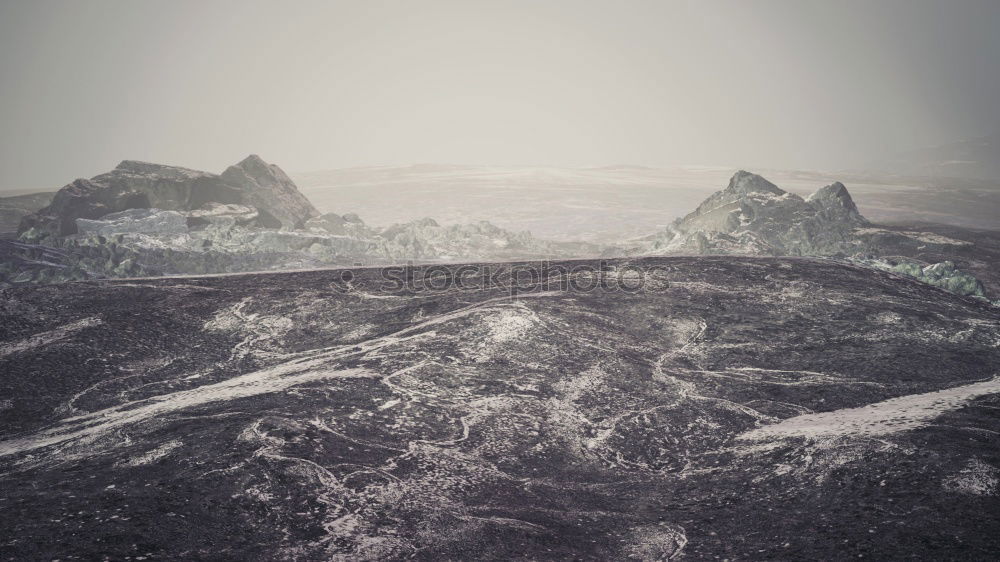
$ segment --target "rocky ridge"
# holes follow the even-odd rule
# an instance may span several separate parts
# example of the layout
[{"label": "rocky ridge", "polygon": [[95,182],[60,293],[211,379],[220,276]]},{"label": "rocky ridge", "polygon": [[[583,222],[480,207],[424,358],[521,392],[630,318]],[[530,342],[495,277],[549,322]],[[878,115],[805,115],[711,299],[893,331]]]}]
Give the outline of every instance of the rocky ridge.
[{"label": "rocky ridge", "polygon": [[734,175],[726,188],[709,197],[691,213],[679,219],[653,238],[648,249],[654,253],[692,252],[702,254],[727,253],[743,253],[757,255],[832,255],[853,250],[851,234],[855,228],[869,223],[859,212],[846,188],[838,182],[822,188],[806,199],[781,189],[761,176],[740,170]]},{"label": "rocky ridge", "polygon": [[17,233],[22,241],[35,242],[78,233],[77,219],[96,220],[109,214],[135,209],[157,209],[169,211],[193,211],[209,204],[246,204],[258,210],[258,226],[276,228],[295,228],[319,213],[297,189],[280,168],[266,163],[258,156],[252,155],[218,175],[185,168],[127,160],[122,162],[113,171],[87,179],[78,179],[59,190],[49,205],[23,219]]},{"label": "rocky ridge", "polygon": [[301,194],[295,184],[278,166],[264,162],[259,156],[251,155],[239,163],[226,169],[220,177],[226,183],[242,186],[243,202],[263,212],[267,212],[282,228],[301,228],[307,220],[320,214],[306,197]]},{"label": "rocky ridge", "polygon": [[356,214],[319,213],[280,168],[252,155],[219,175],[183,168],[125,160],[114,170],[87,180],[77,180],[58,191],[51,204],[22,219],[18,242],[0,241],[0,286],[97,278],[219,273],[310,268],[362,264],[373,265],[408,262],[459,261],[549,258],[597,254],[597,248],[583,244],[549,242],[536,239],[528,232],[512,233],[482,220],[475,224],[442,226],[429,218],[380,229],[370,227]]},{"label": "rocky ridge", "polygon": [[768,256],[810,256],[840,259],[861,265],[908,276],[960,295],[987,298],[990,293],[978,278],[961,269],[964,265],[977,266],[982,258],[972,259],[979,248],[972,243],[926,232],[875,227],[862,215],[846,187],[840,181],[823,187],[806,198],[785,191],[761,176],[741,170],[735,173],[726,188],[710,196],[691,213],[675,221],[664,230],[643,240],[630,253],[642,255],[722,254]]}]

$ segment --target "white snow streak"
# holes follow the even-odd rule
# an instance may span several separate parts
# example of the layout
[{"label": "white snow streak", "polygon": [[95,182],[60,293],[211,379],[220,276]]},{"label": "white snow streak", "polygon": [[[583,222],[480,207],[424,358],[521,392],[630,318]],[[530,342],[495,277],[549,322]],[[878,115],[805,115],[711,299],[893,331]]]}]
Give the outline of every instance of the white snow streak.
[{"label": "white snow streak", "polygon": [[[435,335],[432,327],[477,313],[484,309],[517,305],[517,301],[526,297],[538,298],[562,294],[557,291],[520,295],[515,300],[508,297],[491,299],[442,314],[402,329],[394,333],[355,344],[322,349],[284,356],[286,361],[274,366],[216,383],[123,404],[102,410],[63,419],[57,425],[30,435],[0,442],[0,457],[11,455],[107,433],[113,430],[190,408],[212,403],[282,391],[298,385],[329,379],[356,378],[385,378],[382,374],[362,368],[337,368],[335,364],[347,356],[364,355],[409,339]],[[74,330],[84,327],[83,322],[101,322],[95,317],[45,333],[50,334],[76,326]]]},{"label": "white snow streak", "polygon": [[76,332],[86,328],[100,325],[104,322],[98,317],[89,317],[78,321],[55,328],[55,329],[33,335],[16,342],[0,344],[0,357],[2,357],[23,351],[40,347],[62,340]]},{"label": "white snow streak", "polygon": [[749,441],[765,441],[777,439],[798,437],[811,438],[832,438],[846,436],[880,436],[915,429],[925,425],[931,420],[948,411],[956,409],[977,397],[1000,392],[1000,375],[989,380],[932,392],[899,397],[861,407],[802,415],[786,419],[778,423],[761,427],[740,435],[739,439]]},{"label": "white snow streak", "polygon": [[36,449],[94,435],[196,406],[281,391],[294,386],[321,380],[335,378],[375,377],[379,374],[360,368],[337,370],[314,364],[327,360],[326,356],[319,360],[286,363],[270,368],[240,376],[217,383],[159,396],[146,400],[133,402],[83,415],[64,419],[59,425],[39,432],[28,437],[0,442],[0,457]]}]

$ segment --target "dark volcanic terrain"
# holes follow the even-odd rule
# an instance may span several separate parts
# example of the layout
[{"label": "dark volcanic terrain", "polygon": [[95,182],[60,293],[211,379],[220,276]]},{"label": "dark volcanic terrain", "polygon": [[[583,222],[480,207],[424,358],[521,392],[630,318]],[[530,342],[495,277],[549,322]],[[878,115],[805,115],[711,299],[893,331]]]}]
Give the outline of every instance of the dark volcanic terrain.
[{"label": "dark volcanic terrain", "polygon": [[[818,259],[713,256],[612,260],[597,288],[593,271],[553,272],[513,296],[502,273],[499,288],[418,290],[423,283],[442,288],[458,266],[418,268],[407,273],[414,288],[387,288],[375,269],[85,282],[3,289],[0,305],[0,557],[11,560],[136,559],[284,560],[463,559],[988,559],[1000,552],[1000,377],[1000,311],[981,300],[961,297],[898,275]],[[638,284],[631,266],[645,269],[640,292],[616,289],[617,283]],[[564,267],[602,269],[594,262],[565,262]]]}]

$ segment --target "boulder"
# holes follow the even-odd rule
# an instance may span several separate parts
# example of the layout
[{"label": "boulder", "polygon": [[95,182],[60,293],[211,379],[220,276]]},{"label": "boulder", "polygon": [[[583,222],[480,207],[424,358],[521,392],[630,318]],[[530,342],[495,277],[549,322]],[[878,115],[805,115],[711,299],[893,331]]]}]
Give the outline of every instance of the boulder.
[{"label": "boulder", "polygon": [[865,225],[869,222],[862,216],[847,189],[842,183],[836,182],[817,190],[805,200],[828,220],[837,220],[844,221],[859,225]]}]

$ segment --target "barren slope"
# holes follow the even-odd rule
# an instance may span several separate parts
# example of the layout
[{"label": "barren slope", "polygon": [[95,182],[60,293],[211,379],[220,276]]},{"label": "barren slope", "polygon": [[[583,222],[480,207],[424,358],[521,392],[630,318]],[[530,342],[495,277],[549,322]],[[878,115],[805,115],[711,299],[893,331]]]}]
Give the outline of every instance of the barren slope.
[{"label": "barren slope", "polygon": [[[554,282],[511,297],[508,290],[385,291],[372,270],[356,270],[349,284],[341,271],[76,283],[5,290],[0,304],[0,555],[10,559],[147,556],[192,559],[643,559],[919,557],[939,559],[989,557],[1000,548],[998,485],[1000,413],[1000,316],[995,309],[898,276],[815,260],[782,258],[683,257],[612,262],[610,286],[627,264],[655,267],[641,292],[566,290]],[[437,286],[449,270],[438,268],[414,270],[415,283],[431,273]],[[592,285],[590,274],[577,273],[577,285]]]}]

